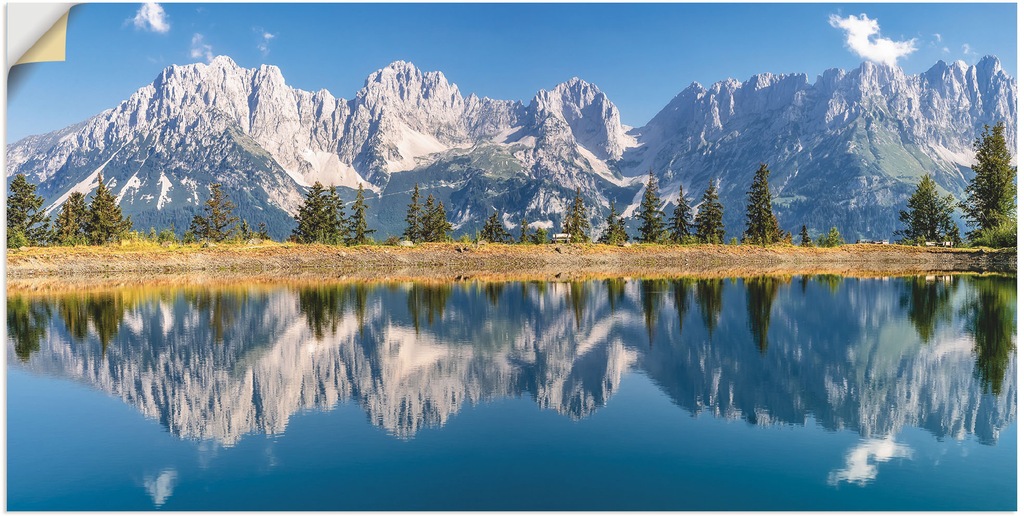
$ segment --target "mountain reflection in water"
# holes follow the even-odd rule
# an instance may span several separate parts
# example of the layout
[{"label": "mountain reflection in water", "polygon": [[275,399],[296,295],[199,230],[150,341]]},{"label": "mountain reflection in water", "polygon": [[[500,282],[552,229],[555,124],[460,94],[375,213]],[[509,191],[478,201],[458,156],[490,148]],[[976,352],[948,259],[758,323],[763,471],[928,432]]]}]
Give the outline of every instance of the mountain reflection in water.
[{"label": "mountain reflection in water", "polygon": [[[854,429],[865,441],[848,455],[846,468],[832,472],[830,482],[871,480],[874,462],[909,456],[910,450],[891,440],[905,426],[924,428],[936,436],[993,443],[1016,415],[1015,277],[968,276],[859,279],[831,276],[730,278],[616,279],[574,282],[337,284],[110,291],[34,297],[8,295],[9,365],[72,379],[121,398],[180,437],[231,445],[250,432],[283,433],[292,414],[307,409],[325,410],[352,400],[364,409],[371,423],[400,438],[412,438],[421,428],[442,426],[468,403],[528,395],[541,407],[578,420],[600,409],[614,395],[625,372],[638,371],[649,377],[676,405],[690,412],[744,420],[754,425],[817,424],[829,430]],[[175,481],[171,470],[145,482],[157,500]]]}]

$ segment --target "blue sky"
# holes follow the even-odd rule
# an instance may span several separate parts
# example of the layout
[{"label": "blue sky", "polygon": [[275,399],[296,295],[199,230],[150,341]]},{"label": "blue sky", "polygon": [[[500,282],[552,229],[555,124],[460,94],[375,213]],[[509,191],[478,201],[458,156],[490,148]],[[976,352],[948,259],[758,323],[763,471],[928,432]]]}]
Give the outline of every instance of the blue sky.
[{"label": "blue sky", "polygon": [[228,55],[241,65],[277,64],[290,85],[307,90],[328,89],[333,95],[351,100],[369,74],[395,60],[411,61],[423,70],[440,70],[466,94],[527,101],[537,92],[576,75],[599,86],[621,110],[623,123],[641,126],[692,81],[707,85],[730,77],[744,80],[757,73],[806,73],[813,79],[828,67],[851,69],[868,59],[893,60],[908,73],[921,73],[939,60],[976,62],[982,55],[995,54],[1009,73],[1016,77],[1016,4],[327,4],[170,4],[139,11],[143,4],[95,4],[75,6],[69,19],[67,62],[21,65],[9,90],[7,141],[62,128],[111,107],[154,79],[165,66],[206,60],[209,55]]}]

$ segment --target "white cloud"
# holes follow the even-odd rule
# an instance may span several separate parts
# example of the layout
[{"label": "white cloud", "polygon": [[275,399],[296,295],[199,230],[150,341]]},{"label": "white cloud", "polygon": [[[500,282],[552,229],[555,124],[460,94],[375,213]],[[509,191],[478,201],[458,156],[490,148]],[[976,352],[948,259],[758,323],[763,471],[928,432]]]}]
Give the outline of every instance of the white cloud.
[{"label": "white cloud", "polygon": [[154,504],[157,508],[161,507],[172,494],[177,478],[177,473],[175,469],[171,468],[167,468],[160,472],[160,474],[155,478],[148,476],[144,479],[144,488],[151,497]]},{"label": "white cloud", "polygon": [[962,51],[964,55],[969,56],[976,56],[978,53],[968,44],[966,43],[962,45]]},{"label": "white cloud", "polygon": [[939,33],[934,33],[933,36],[938,44],[942,42],[942,35]]},{"label": "white cloud", "polygon": [[908,446],[895,442],[890,438],[883,439],[869,439],[863,440],[846,454],[845,467],[830,472],[828,483],[833,486],[841,482],[855,483],[861,485],[865,485],[875,479],[878,473],[878,464],[890,461],[895,458],[912,458],[912,451]]},{"label": "white cloud", "polygon": [[255,31],[260,34],[260,40],[257,46],[257,48],[265,58],[269,53],[270,49],[269,48],[270,41],[276,37],[276,35],[268,32],[260,28],[256,28]]},{"label": "white cloud", "polygon": [[944,47],[943,46],[942,51],[944,54],[948,54],[950,53],[950,49],[948,47]]},{"label": "white cloud", "polygon": [[208,62],[212,61],[213,57],[212,46],[208,44],[204,43],[204,36],[201,34],[195,33],[192,38],[191,42],[190,57],[195,59],[204,58]]},{"label": "white cloud", "polygon": [[861,58],[895,67],[897,59],[913,53],[916,49],[916,38],[908,41],[897,41],[879,36],[880,28],[877,20],[869,19],[864,13],[859,17],[852,15],[842,19],[837,15],[830,15],[829,22],[832,27],[841,29],[846,32],[846,46]]},{"label": "white cloud", "polygon": [[167,33],[170,29],[170,24],[167,16],[164,10],[158,3],[152,2],[146,2],[140,7],[132,21],[136,29],[140,29],[160,33]]}]

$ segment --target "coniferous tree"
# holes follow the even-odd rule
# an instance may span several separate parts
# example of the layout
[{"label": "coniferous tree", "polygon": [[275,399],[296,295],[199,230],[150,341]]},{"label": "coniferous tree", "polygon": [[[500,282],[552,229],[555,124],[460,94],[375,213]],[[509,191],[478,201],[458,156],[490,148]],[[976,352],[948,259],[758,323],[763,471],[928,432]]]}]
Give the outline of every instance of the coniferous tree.
[{"label": "coniferous tree", "polygon": [[331,194],[328,197],[328,201],[333,207],[333,217],[332,222],[335,228],[334,235],[334,239],[333,243],[338,244],[343,244],[348,242],[349,238],[349,221],[345,209],[345,202],[341,200],[337,193],[337,188],[332,186]]},{"label": "coniferous tree", "polygon": [[325,188],[318,180],[310,188],[303,203],[295,217],[297,225],[292,234],[295,241],[302,243],[326,243],[329,235],[327,215],[329,208]]},{"label": "coniferous tree", "polygon": [[826,235],[820,235],[817,244],[820,247],[836,247],[845,244],[845,242],[837,228],[833,226]]},{"label": "coniferous tree", "polygon": [[768,178],[770,172],[766,164],[762,163],[755,175],[754,180],[748,193],[747,218],[747,227],[743,237],[745,242],[757,245],[768,245],[778,242],[782,236],[777,220],[772,210],[770,188]]},{"label": "coniferous tree", "polygon": [[329,244],[336,245],[344,243],[343,232],[343,227],[344,221],[341,217],[343,208],[343,203],[338,194],[335,185],[330,185],[325,201],[326,204],[324,217],[326,228],[325,232],[326,236],[325,242]]},{"label": "coniferous tree", "polygon": [[576,194],[569,212],[563,224],[563,233],[568,234],[572,243],[582,243],[589,242],[590,223],[586,216],[585,209],[582,198],[581,189],[577,186]]},{"label": "coniferous tree", "polygon": [[951,194],[940,198],[937,188],[937,184],[929,176],[925,175],[921,179],[916,190],[907,201],[909,210],[900,210],[899,219],[905,227],[894,234],[898,237],[902,236],[905,242],[942,241],[959,241],[959,228],[955,225],[952,216],[956,202]]},{"label": "coniferous tree", "polygon": [[[450,240],[450,234],[453,228],[452,224],[448,221],[443,202],[438,202],[427,215],[427,220],[425,226],[427,233],[426,241],[431,242],[444,242]],[[432,198],[428,196],[428,203]]]},{"label": "coniferous tree", "polygon": [[599,239],[599,242],[607,244],[621,244],[628,240],[624,219],[617,212],[614,200],[610,204],[610,212],[606,220],[606,227]]},{"label": "coniferous tree", "polygon": [[103,181],[102,174],[98,174],[98,180],[99,184],[90,206],[88,223],[86,229],[90,244],[99,245],[118,240],[125,233],[131,229],[132,225],[130,217],[124,218],[115,198]]},{"label": "coniferous tree", "polygon": [[406,217],[407,227],[403,235],[409,240],[414,242],[421,241],[423,232],[422,229],[423,220],[423,216],[419,202],[420,195],[418,183],[416,183],[414,189],[408,209]]},{"label": "coniferous tree", "polygon": [[691,234],[693,227],[693,223],[691,220],[691,209],[690,204],[684,193],[682,185],[679,186],[679,194],[675,209],[669,223],[670,229],[670,237],[673,242],[679,244],[684,243]]},{"label": "coniferous tree", "polygon": [[197,238],[203,238],[216,242],[221,242],[231,237],[237,229],[238,217],[233,215],[233,211],[236,207],[234,203],[226,198],[222,191],[220,183],[212,183],[210,187],[211,195],[204,205],[204,216],[197,215],[193,217],[191,229]]},{"label": "coniferous tree", "polygon": [[264,240],[268,240],[270,239],[267,226],[265,222],[259,222],[257,230],[257,237]]},{"label": "coniferous tree", "polygon": [[664,227],[663,219],[665,215],[660,208],[661,202],[658,192],[658,188],[657,181],[652,171],[650,171],[643,198],[641,205],[641,212],[639,216],[641,221],[640,232],[640,241],[646,243],[651,243],[661,241]]},{"label": "coniferous tree", "polygon": [[417,241],[432,242],[432,236],[433,232],[430,226],[433,221],[433,214],[436,208],[435,205],[435,200],[432,194],[428,194],[428,196],[423,207],[420,226],[419,229],[420,233]]},{"label": "coniferous tree", "polygon": [[348,231],[348,243],[358,245],[367,244],[370,240],[370,235],[376,231],[368,228],[365,215],[366,208],[362,183],[359,183],[355,200],[352,207],[353,213],[349,220]]},{"label": "coniferous tree", "polygon": [[481,235],[482,238],[490,242],[502,243],[511,239],[511,235],[506,229],[503,224],[499,219],[496,209],[492,214],[485,222]]},{"label": "coniferous tree", "polygon": [[253,232],[247,220],[242,218],[239,229],[240,238],[243,240],[248,240],[253,238]]},{"label": "coniferous tree", "polygon": [[814,245],[809,235],[806,225],[803,225],[801,229],[800,236],[801,239],[800,244],[801,247],[811,247]]},{"label": "coniferous tree", "polygon": [[717,189],[712,178],[703,196],[695,219],[698,240],[702,243],[720,244],[724,243],[724,226],[723,222],[724,206],[719,202],[718,197]]},{"label": "coniferous tree", "polygon": [[16,174],[10,185],[10,193],[7,199],[7,231],[8,247],[12,247],[12,243],[17,243],[21,240],[30,245],[41,245],[46,241],[49,228],[49,219],[41,209],[44,201],[42,197],[35,194],[37,186],[28,182],[25,174]]},{"label": "coniferous tree", "polygon": [[545,244],[549,243],[548,236],[548,232],[546,228],[542,227],[538,227],[533,235],[532,240],[533,244]]},{"label": "coniferous tree", "polygon": [[62,207],[60,212],[54,224],[53,233],[51,237],[52,242],[59,245],[74,245],[88,243],[86,230],[89,213],[84,194],[75,191],[69,197]]},{"label": "coniferous tree", "polygon": [[1005,124],[999,121],[993,128],[986,125],[980,138],[975,141],[976,164],[971,167],[976,173],[966,190],[966,200],[961,205],[969,226],[976,228],[968,234],[972,239],[985,230],[994,228],[1014,217],[1016,200],[1016,180],[1017,167],[1011,166],[1012,158],[1005,139]]},{"label": "coniferous tree", "polygon": [[520,224],[520,235],[517,243],[524,244],[530,242],[530,232],[529,225],[526,219],[522,217]]}]

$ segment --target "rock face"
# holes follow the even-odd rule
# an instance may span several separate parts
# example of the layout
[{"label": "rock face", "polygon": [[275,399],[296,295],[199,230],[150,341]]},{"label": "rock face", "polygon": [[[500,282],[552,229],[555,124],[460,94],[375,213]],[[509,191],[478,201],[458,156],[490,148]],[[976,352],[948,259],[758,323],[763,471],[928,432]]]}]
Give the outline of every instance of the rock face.
[{"label": "rock face", "polygon": [[[896,227],[897,215],[922,174],[931,174],[944,189],[960,197],[973,172],[968,168],[974,159],[973,142],[985,124],[1007,123],[1007,140],[1012,150],[1016,148],[1016,80],[1005,74],[996,58],[989,56],[972,67],[959,60],[949,65],[941,61],[922,75],[906,75],[901,69],[867,62],[849,73],[835,68],[823,72],[812,84],[805,75],[757,75],[742,83],[731,79],[706,88],[694,83],[676,97],[644,127],[633,132],[641,145],[627,152],[619,166],[632,171],[651,169],[660,174],[664,193],[674,192],[683,184],[691,200],[698,200],[709,179],[718,180],[725,206],[743,206],[749,185],[760,163],[767,163],[772,171],[771,183],[782,228],[796,233],[803,223],[821,233],[835,224],[847,236],[889,238]],[[731,234],[742,228],[744,212],[740,209],[726,210],[726,222]]]},{"label": "rock face", "polygon": [[[905,75],[901,69],[866,63],[855,71],[827,70],[812,83],[804,75],[758,75],[743,83],[730,79],[705,88],[695,83],[683,91],[644,127],[632,130],[622,125],[617,107],[595,86],[577,78],[539,92],[529,103],[465,96],[439,72],[424,72],[401,60],[371,74],[352,100],[337,98],[325,90],[309,92],[289,87],[277,66],[244,69],[222,55],[211,62],[170,67],[122,103],[82,123],[44,135],[28,137],[7,147],[8,175],[27,174],[53,211],[74,191],[91,192],[99,174],[112,183],[121,205],[139,227],[176,225],[180,232],[209,195],[208,184],[219,182],[252,225],[266,221],[273,237],[287,236],[306,187],[316,181],[344,187],[344,198],[361,182],[373,192],[371,223],[382,234],[401,234],[401,215],[413,182],[445,202],[458,230],[473,231],[494,208],[507,213],[506,225],[512,229],[524,217],[536,227],[556,228],[578,187],[585,198],[596,237],[610,201],[633,213],[648,169],[658,174],[667,203],[682,184],[694,202],[710,177],[719,180],[726,206],[739,205],[759,162],[769,163],[781,222],[786,230],[805,224],[815,233],[837,224],[846,236],[891,236],[898,210],[922,173],[934,174],[941,187],[959,196],[970,176],[971,145],[983,125],[1006,120],[1008,141],[1015,147],[1016,83],[991,56],[974,65],[940,63],[921,75]],[[726,211],[729,234],[741,232],[742,210]]]}]

